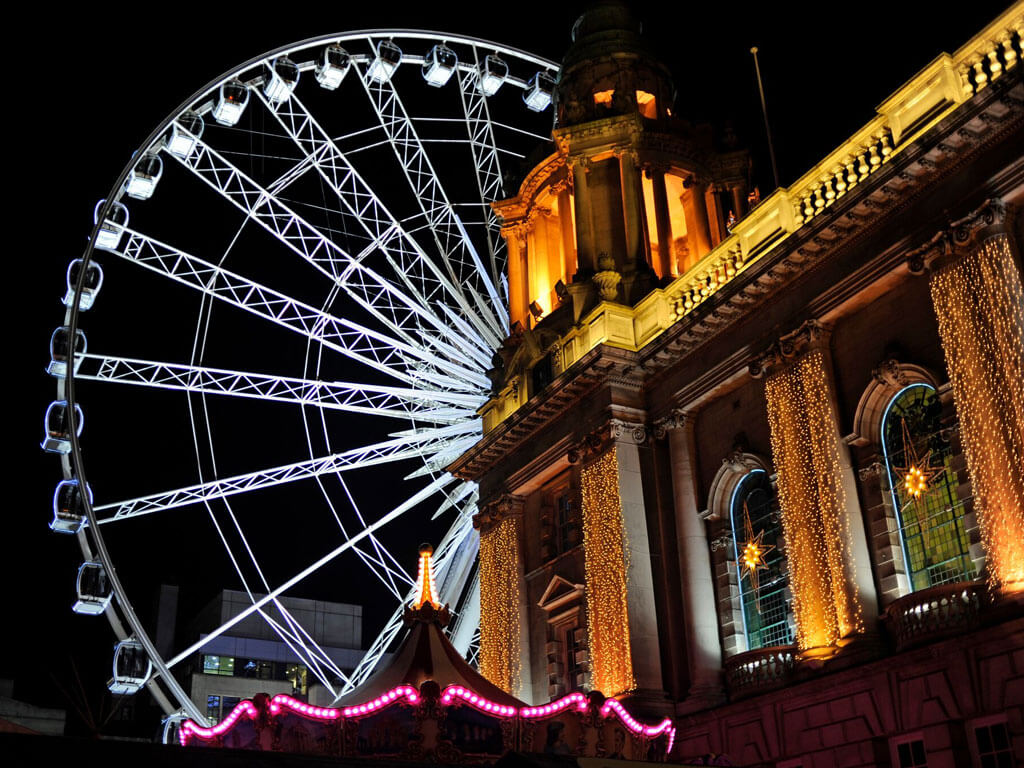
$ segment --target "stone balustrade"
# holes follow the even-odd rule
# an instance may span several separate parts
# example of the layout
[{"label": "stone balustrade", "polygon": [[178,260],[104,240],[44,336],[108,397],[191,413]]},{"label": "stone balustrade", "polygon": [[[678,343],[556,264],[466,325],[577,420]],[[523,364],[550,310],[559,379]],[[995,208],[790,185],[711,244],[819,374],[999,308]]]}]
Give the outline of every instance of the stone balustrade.
[{"label": "stone balustrade", "polygon": [[726,660],[724,666],[726,683],[732,701],[782,687],[791,681],[795,671],[798,650],[792,645],[785,645],[762,648],[734,655]]},{"label": "stone balustrade", "polygon": [[892,636],[897,651],[965,632],[975,628],[979,625],[981,613],[987,601],[987,592],[984,583],[979,581],[968,581],[941,585],[912,593],[895,601],[888,606],[883,618]]}]

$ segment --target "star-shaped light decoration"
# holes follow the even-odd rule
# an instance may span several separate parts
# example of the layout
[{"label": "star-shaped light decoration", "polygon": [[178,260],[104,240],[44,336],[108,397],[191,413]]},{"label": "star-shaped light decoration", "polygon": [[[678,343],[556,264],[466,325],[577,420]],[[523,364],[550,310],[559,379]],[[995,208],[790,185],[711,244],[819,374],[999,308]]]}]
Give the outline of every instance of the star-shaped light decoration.
[{"label": "star-shaped light decoration", "polygon": [[[903,450],[906,466],[895,468],[902,478],[902,483],[905,494],[911,503],[917,504],[928,490],[931,483],[945,471],[945,467],[933,468],[930,465],[933,450],[928,451],[922,458],[918,456],[909,432],[905,419],[901,419]],[[925,548],[928,548],[927,531],[924,523],[919,520],[918,524]]]},{"label": "star-shaped light decoration", "polygon": [[760,613],[759,592],[759,569],[767,569],[768,565],[765,561],[765,555],[776,547],[773,545],[763,543],[764,530],[760,531],[754,536],[748,508],[744,501],[744,530],[746,542],[742,546],[738,559],[738,563],[741,572],[740,579],[745,575],[749,577],[755,599],[755,609]]}]

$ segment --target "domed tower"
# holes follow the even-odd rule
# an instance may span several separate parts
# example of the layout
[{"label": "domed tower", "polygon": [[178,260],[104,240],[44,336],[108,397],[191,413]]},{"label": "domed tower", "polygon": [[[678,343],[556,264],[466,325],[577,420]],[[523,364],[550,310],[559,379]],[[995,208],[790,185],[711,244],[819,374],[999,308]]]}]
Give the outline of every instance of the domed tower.
[{"label": "domed tower", "polygon": [[675,89],[669,71],[641,36],[641,25],[622,2],[602,0],[585,12],[573,26],[571,45],[562,62],[555,93],[556,123],[553,133],[556,151],[528,173],[515,197],[494,204],[508,245],[510,318],[524,330],[547,329],[560,334],[601,301],[634,305],[648,293],[690,269],[726,235],[726,222],[745,213],[748,157],[745,152],[716,153],[708,127],[694,127],[673,115]]}]

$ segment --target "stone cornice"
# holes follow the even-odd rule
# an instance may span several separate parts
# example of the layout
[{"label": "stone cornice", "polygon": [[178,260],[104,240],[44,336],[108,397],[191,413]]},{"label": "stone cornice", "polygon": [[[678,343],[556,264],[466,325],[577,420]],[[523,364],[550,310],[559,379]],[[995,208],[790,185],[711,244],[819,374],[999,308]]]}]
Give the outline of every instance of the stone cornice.
[{"label": "stone cornice", "polygon": [[637,363],[635,352],[603,346],[591,350],[558,377],[540,393],[531,398],[448,467],[448,471],[462,479],[477,480],[512,452],[539,433],[548,423],[570,408],[582,398],[601,385],[613,385],[636,391],[642,387],[644,371]]}]

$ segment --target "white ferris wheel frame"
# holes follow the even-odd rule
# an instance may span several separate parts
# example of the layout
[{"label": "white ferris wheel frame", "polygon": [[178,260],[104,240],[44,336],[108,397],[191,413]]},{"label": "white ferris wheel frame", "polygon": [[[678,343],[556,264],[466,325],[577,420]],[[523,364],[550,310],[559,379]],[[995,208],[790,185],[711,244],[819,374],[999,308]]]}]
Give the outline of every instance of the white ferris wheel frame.
[{"label": "white ferris wheel frame", "polygon": [[[171,721],[185,717],[206,721],[170,670],[252,613],[260,613],[337,700],[367,678],[398,633],[411,579],[373,533],[437,492],[445,496],[434,517],[454,508],[456,517],[436,549],[436,559],[442,602],[469,593],[452,633],[457,648],[467,654],[478,623],[479,599],[471,521],[478,501],[475,484],[455,480],[443,468],[480,436],[475,410],[484,402],[492,353],[508,333],[507,294],[498,223],[488,203],[500,196],[502,148],[495,139],[495,125],[544,142],[550,137],[492,121],[487,97],[477,85],[485,56],[495,55],[511,65],[502,87],[528,88],[528,76],[538,71],[554,77],[559,65],[524,51],[468,36],[406,29],[376,29],[314,37],[255,57],[207,84],[179,106],[141,144],[137,157],[150,150],[175,160],[245,215],[242,225],[255,222],[334,284],[321,310],[128,227],[116,249],[100,249],[202,293],[201,320],[208,302],[221,301],[307,337],[306,368],[315,345],[317,373],[324,348],[389,374],[395,385],[334,382],[212,367],[78,352],[70,344],[66,376],[57,378],[57,398],[69,402],[70,451],[61,458],[64,476],[88,488],[75,421],[75,379],[179,390],[201,396],[224,395],[313,406],[323,419],[326,411],[415,418],[422,425],[377,443],[241,475],[214,478],[186,487],[93,506],[89,493],[81,494],[87,524],[76,534],[85,560],[102,562],[115,598],[104,611],[118,639],[139,642],[153,665],[145,684]],[[140,620],[119,578],[100,530],[109,523],[198,503],[227,502],[230,496],[334,472],[344,485],[342,472],[413,457],[424,465],[408,477],[429,476],[432,481],[380,518],[368,523],[348,493],[362,529],[346,532],[322,483],[320,488],[345,538],[340,544],[279,585],[253,589],[234,563],[253,604],[193,645],[164,660]],[[303,74],[315,69],[315,56],[330,44],[366,46],[367,52],[352,52],[348,77],[358,77],[419,205],[438,252],[427,254],[296,95],[270,102],[260,89],[264,72],[277,57],[292,56]],[[460,60],[452,77],[461,97],[466,138],[472,153],[489,252],[480,255],[434,170],[424,144],[391,78],[375,79],[369,69],[380,41],[456,45],[472,53],[472,60]],[[346,676],[277,599],[289,588],[351,548],[397,596],[399,606],[354,671]],[[184,159],[164,150],[164,138],[172,127],[190,136],[178,119],[189,110],[208,116],[220,87],[239,77],[248,88],[252,108],[263,108],[301,151],[304,159],[272,183],[262,186],[197,136],[194,150]],[[317,172],[345,209],[361,224],[370,243],[361,253],[348,253],[279,198],[289,185],[306,173]],[[125,166],[100,209],[64,319],[71,339],[75,339],[85,278],[101,231],[135,164]],[[325,311],[340,290],[374,319],[380,328],[371,328]],[[363,256],[375,250],[386,254],[398,278],[387,279],[363,263]],[[404,52],[399,66],[423,65],[425,52]],[[263,609],[272,603],[285,622],[274,621]],[[302,409],[309,450],[313,451],[306,409]],[[206,329],[197,328],[196,345],[204,346]],[[191,423],[198,451],[197,415]]]}]

